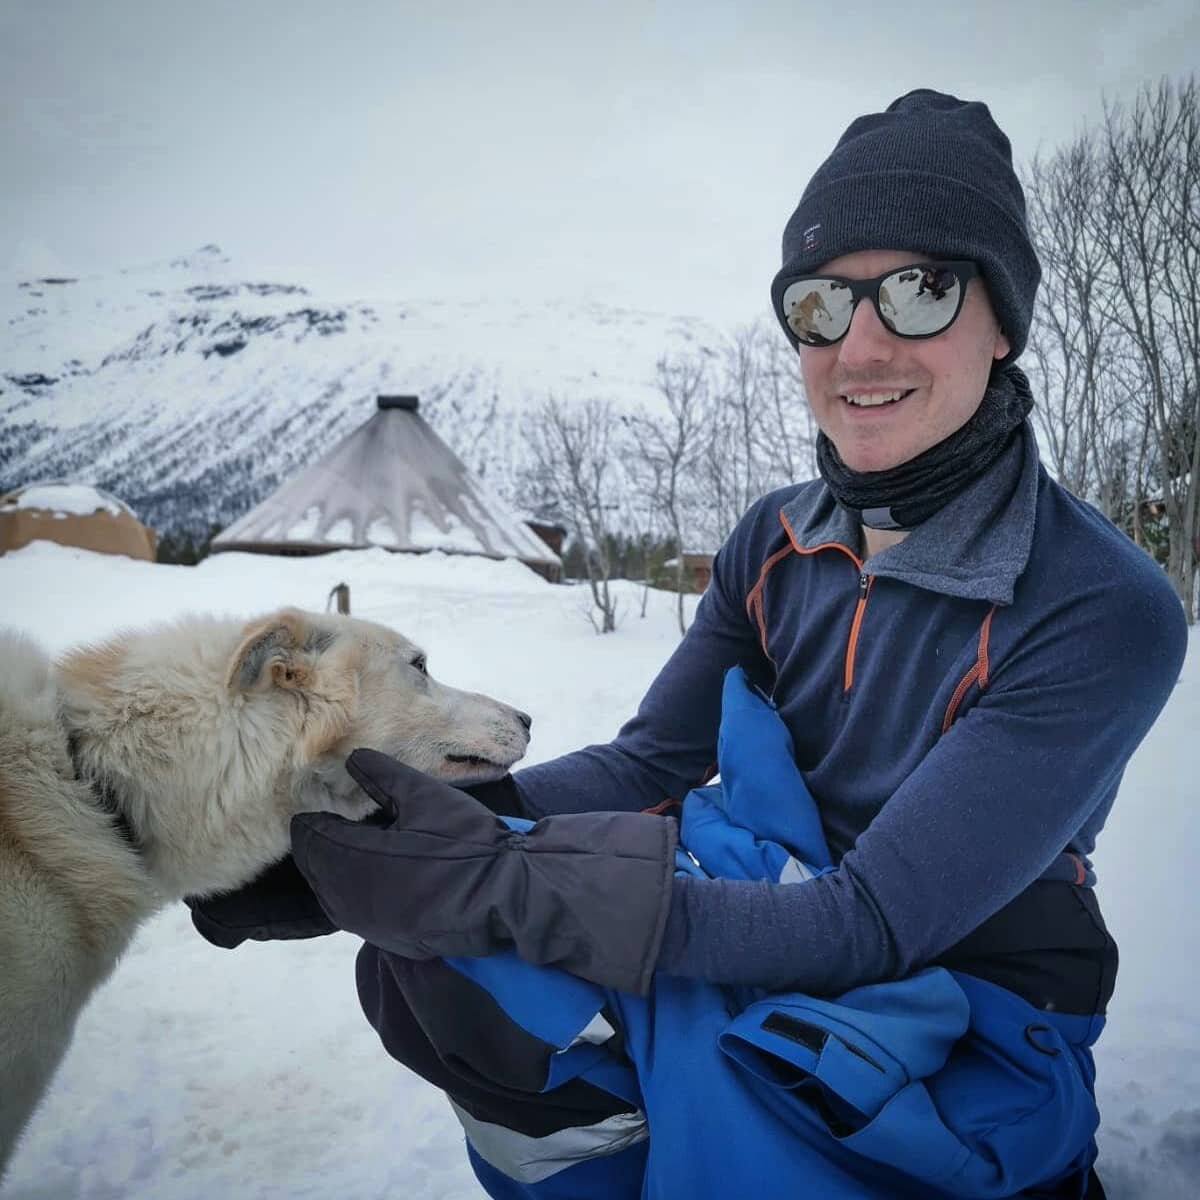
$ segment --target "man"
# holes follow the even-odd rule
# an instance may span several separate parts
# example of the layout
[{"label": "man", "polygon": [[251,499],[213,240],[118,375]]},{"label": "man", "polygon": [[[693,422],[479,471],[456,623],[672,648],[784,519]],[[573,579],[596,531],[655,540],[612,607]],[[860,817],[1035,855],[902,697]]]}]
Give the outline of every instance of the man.
[{"label": "man", "polygon": [[[782,489],[753,505],[720,552],[694,624],[616,740],[529,769],[478,794],[494,812],[545,820],[519,835],[477,803],[368,753],[352,756],[349,768],[386,811],[384,827],[304,815],[292,831],[296,860],[322,904],[297,921],[271,888],[197,906],[197,922],[214,940],[297,935],[337,926],[363,935],[359,994],[388,1051],[448,1091],[467,1129],[476,1173],[495,1196],[671,1194],[651,1165],[676,1108],[695,1131],[710,1129],[706,1088],[746,1088],[749,1117],[700,1141],[731,1138],[726,1158],[706,1159],[678,1194],[743,1195],[781,1171],[827,1195],[1061,1195],[1101,1195],[1095,1182],[1090,1052],[1115,975],[1116,955],[1096,904],[1091,854],[1127,762],[1167,699],[1185,652],[1184,616],[1160,570],[1113,527],[1050,480],[1038,463],[1028,383],[1014,363],[1025,343],[1040,273],[1007,140],[984,105],[921,89],[853,123],[809,184],[787,226],[771,299],[801,360],[807,398],[820,429],[819,480]],[[807,1060],[766,1072],[797,1092],[785,1100],[727,1071],[714,1046],[762,1071],[761,1055],[726,1041],[745,1001],[793,989],[807,1018],[775,1007],[760,1024],[823,1061],[849,1045],[849,1071],[873,1056],[846,1040],[845,1012],[822,1004],[912,984],[964,989],[973,1032],[958,1043],[957,1062],[982,1046],[987,1003],[1015,1006],[1003,1019],[1063,1075],[1045,1086],[1060,1104],[1011,1134],[1018,1148],[1048,1125],[1079,1141],[1063,1159],[1009,1171],[1002,1153],[954,1125],[954,1153],[1002,1167],[972,1183],[955,1167],[917,1184],[921,1162],[887,1157],[909,1134],[888,1132],[866,1100],[845,1094]],[[820,817],[834,868],[799,882],[676,871],[674,819],[658,814],[703,781],[715,758],[725,675],[734,666],[770,695]],[[564,1046],[515,1019],[507,980],[488,982],[490,956],[507,951],[604,988],[604,1062],[555,1075]],[[759,789],[748,825],[759,836],[779,798]],[[663,1071],[681,1081],[666,1103],[655,1100]],[[684,1028],[710,1057],[693,1069]],[[634,1085],[610,1077],[618,1063],[634,1064]],[[650,994],[648,1015],[625,998]],[[761,1140],[738,1141],[747,1122]]]}]

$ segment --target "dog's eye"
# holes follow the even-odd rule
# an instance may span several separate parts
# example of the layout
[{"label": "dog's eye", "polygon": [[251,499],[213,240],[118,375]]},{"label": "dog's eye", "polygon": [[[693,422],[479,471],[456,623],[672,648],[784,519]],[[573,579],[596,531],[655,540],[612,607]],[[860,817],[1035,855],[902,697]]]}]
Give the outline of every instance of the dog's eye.
[{"label": "dog's eye", "polygon": [[427,660],[425,654],[419,654],[411,660],[410,665],[423,674],[427,674]]}]

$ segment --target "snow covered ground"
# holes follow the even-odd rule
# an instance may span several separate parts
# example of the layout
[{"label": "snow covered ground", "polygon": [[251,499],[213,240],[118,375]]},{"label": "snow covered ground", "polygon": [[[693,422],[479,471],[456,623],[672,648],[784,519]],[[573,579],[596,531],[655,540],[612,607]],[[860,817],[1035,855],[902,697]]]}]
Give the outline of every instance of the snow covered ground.
[{"label": "snow covered ground", "polygon": [[[233,953],[217,950],[195,935],[181,904],[146,925],[112,978],[85,1011],[72,1047],[12,1166],[2,1200],[295,1200],[388,1198],[458,1200],[481,1195],[465,1163],[460,1131],[441,1096],[386,1057],[358,1011],[351,972],[357,942],[345,934],[303,943],[248,945]],[[427,648],[432,672],[449,683],[491,693],[535,714],[530,763],[613,734],[676,641],[672,596],[652,592],[646,620],[638,619],[639,592],[623,584],[619,633],[597,638],[587,621],[585,592],[546,584],[518,564],[433,555],[417,558],[370,551],[295,561],[226,553],[193,568],[167,567],[37,544],[0,558],[0,623],[17,626],[54,651],[125,627],[192,612],[252,615],[286,603],[320,610],[335,583],[350,583],[355,614],[389,623]],[[1184,1200],[1195,1195],[1200,1169],[1200,932],[1191,867],[1200,855],[1200,808],[1193,747],[1200,724],[1200,639],[1194,636],[1183,676],[1167,710],[1134,760],[1096,857],[1105,912],[1123,953],[1117,996],[1098,1053],[1102,1110],[1100,1170],[1112,1200]]]}]

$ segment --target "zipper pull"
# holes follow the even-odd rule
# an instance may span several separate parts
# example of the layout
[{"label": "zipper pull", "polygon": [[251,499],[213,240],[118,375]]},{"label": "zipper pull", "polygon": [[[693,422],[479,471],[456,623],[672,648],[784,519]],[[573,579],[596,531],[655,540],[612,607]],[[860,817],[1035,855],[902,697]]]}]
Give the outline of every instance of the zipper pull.
[{"label": "zipper pull", "polygon": [[869,586],[869,576],[865,573],[861,573],[859,581],[859,593],[861,598],[865,599],[866,597]]}]

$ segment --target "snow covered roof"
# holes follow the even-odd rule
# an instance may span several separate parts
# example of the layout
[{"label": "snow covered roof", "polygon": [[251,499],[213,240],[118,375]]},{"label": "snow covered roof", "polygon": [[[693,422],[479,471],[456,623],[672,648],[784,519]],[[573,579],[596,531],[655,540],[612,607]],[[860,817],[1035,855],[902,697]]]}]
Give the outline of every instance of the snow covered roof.
[{"label": "snow covered roof", "polygon": [[91,485],[55,480],[35,483],[16,490],[0,498],[0,504],[7,508],[34,509],[69,515],[87,516],[99,511],[108,512],[115,516],[123,512],[136,516],[128,506],[104,490]]},{"label": "snow covered roof", "polygon": [[300,472],[212,540],[212,550],[287,551],[377,547],[399,551],[435,550],[509,558],[553,567],[561,561],[503,500],[472,474],[418,414],[416,397],[379,397],[377,412],[315,464]]},{"label": "snow covered roof", "polygon": [[0,496],[0,554],[22,548],[32,542],[48,541],[102,553],[126,555],[133,558],[154,560],[158,538],[153,530],[141,523],[130,507],[102,489],[92,485],[61,480],[37,481]]}]

